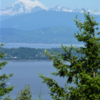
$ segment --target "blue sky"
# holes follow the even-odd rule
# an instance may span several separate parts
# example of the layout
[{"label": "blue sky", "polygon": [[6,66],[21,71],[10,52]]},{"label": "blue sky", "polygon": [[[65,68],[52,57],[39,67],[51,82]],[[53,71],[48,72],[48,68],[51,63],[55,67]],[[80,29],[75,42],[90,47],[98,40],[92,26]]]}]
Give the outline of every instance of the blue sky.
[{"label": "blue sky", "polygon": [[[85,8],[86,10],[88,8],[92,10],[99,9],[100,12],[100,0],[37,0],[40,2],[44,5],[50,8],[52,8],[56,6],[56,5],[60,5],[66,7],[72,8],[73,9],[77,7],[79,9]],[[4,8],[8,6],[9,6],[17,1],[18,0],[0,0],[0,8]],[[32,0],[30,1],[34,1],[36,0]]]}]

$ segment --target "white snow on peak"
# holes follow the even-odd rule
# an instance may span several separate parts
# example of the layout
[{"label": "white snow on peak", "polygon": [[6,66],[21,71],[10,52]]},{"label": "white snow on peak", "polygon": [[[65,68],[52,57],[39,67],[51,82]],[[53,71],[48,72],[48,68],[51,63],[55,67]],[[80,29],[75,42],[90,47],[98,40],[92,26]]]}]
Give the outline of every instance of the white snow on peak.
[{"label": "white snow on peak", "polygon": [[48,8],[38,1],[36,0],[37,1],[25,0],[18,0],[18,1],[14,3],[16,4],[22,2],[25,6],[26,9],[29,10],[32,8],[34,8],[38,6],[43,9],[48,10],[50,8]]},{"label": "white snow on peak", "polygon": [[57,6],[58,9],[61,9],[61,6]]},{"label": "white snow on peak", "polygon": [[21,9],[20,7],[19,12],[20,13],[24,12],[22,7]]},{"label": "white snow on peak", "polygon": [[15,3],[8,7],[4,9],[1,9],[0,14],[1,15],[13,15],[21,13],[31,13],[32,9],[36,8],[34,7],[39,7],[44,10],[48,11],[49,8],[43,5],[43,4],[36,0],[37,1],[25,0],[17,0]]},{"label": "white snow on peak", "polygon": [[59,5],[55,7],[54,10],[57,11],[69,12],[73,12],[73,9],[63,7]]},{"label": "white snow on peak", "polygon": [[[15,3],[10,6],[9,7],[0,9],[0,15],[13,15],[21,13],[25,14],[23,13],[31,13],[32,12],[44,10],[49,11],[55,11],[70,12],[77,12],[82,13],[83,12],[82,9],[75,8],[75,9],[66,8],[59,5],[55,6],[57,7],[51,8],[51,9],[45,6],[37,0],[31,1],[33,0],[17,0]],[[100,11],[96,12],[98,11],[94,12],[95,15],[100,15]],[[93,10],[87,9],[88,12],[93,13]],[[38,8],[35,8],[36,7]]]},{"label": "white snow on peak", "polygon": [[67,12],[73,12],[73,10],[71,9],[66,9],[64,7],[62,11]]},{"label": "white snow on peak", "polygon": [[12,11],[12,9],[8,9],[10,10],[0,11],[0,15],[2,15],[6,14],[10,15],[11,11]]}]

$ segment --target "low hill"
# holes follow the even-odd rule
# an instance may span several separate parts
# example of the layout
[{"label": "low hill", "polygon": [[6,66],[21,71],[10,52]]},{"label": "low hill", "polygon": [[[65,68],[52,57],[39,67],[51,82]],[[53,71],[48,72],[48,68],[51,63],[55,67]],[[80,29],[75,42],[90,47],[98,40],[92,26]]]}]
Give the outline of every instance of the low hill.
[{"label": "low hill", "polygon": [[55,26],[57,27],[53,27],[43,28],[38,30],[28,31],[23,31],[11,28],[2,28],[0,29],[1,31],[1,42],[6,43],[39,43],[50,44],[55,43],[60,44],[62,43],[67,44],[71,44],[69,43],[73,44],[78,43],[79,45],[79,43],[75,37],[74,39],[74,33],[77,33],[77,29],[68,27],[60,26]]}]

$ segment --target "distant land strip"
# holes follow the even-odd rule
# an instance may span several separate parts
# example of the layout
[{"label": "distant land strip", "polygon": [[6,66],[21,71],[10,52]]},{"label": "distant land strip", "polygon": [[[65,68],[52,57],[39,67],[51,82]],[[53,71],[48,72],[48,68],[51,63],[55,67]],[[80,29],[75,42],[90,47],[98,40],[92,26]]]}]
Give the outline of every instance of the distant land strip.
[{"label": "distant land strip", "polygon": [[[39,49],[33,48],[22,47],[18,48],[1,48],[0,51],[1,52],[5,53],[5,57],[2,59],[0,59],[0,60],[13,61],[45,61],[46,60],[47,62],[48,58],[47,55],[44,54],[44,51],[45,49]],[[50,51],[50,54],[53,54],[53,52],[58,53],[56,52],[60,53],[64,53],[63,49],[61,48],[52,48],[50,49],[46,49],[49,53]],[[75,57],[77,54],[78,58],[79,58],[83,56],[85,56],[77,53],[73,50],[72,49],[72,53]]]}]

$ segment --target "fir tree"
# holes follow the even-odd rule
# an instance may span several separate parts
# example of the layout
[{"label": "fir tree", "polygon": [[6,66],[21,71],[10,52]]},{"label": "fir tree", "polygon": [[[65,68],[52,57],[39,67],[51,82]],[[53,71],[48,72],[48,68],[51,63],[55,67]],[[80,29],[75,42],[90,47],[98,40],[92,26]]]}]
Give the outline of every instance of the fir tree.
[{"label": "fir tree", "polygon": [[[0,98],[6,94],[10,93],[10,91],[12,91],[14,87],[14,86],[8,87],[7,88],[6,83],[9,79],[9,78],[13,76],[13,74],[5,75],[7,74],[3,74],[1,75],[0,73]],[[0,62],[0,70],[8,63],[4,61],[5,62]],[[4,53],[0,53],[0,59],[1,59],[6,55]],[[0,46],[0,49],[3,45],[2,43]]]},{"label": "fir tree", "polygon": [[31,100],[32,95],[30,94],[32,94],[30,90],[30,86],[29,85],[25,85],[24,89],[21,90],[19,94],[19,91],[17,96],[16,94],[16,98],[13,100]]},{"label": "fir tree", "polygon": [[[66,84],[68,83],[72,83],[72,82],[77,86],[75,87],[68,87],[69,86],[64,87],[60,87],[56,81],[48,77],[43,76],[43,73],[39,74],[41,79],[43,79],[43,83],[46,83],[50,89],[51,93],[50,94],[54,100],[100,100],[100,54],[100,39],[95,36],[96,32],[94,31],[99,29],[97,26],[100,24],[96,22],[94,15],[95,14],[91,15],[83,9],[84,10],[83,14],[84,12],[85,21],[83,22],[81,22],[77,19],[77,15],[76,17],[76,21],[74,18],[73,20],[75,21],[76,25],[79,29],[80,33],[78,31],[76,35],[75,33],[74,35],[78,40],[85,43],[85,47],[79,47],[81,48],[71,46],[68,50],[68,48],[67,46],[63,46],[62,44],[62,48],[65,53],[57,53],[52,55],[46,50],[45,49],[45,54],[47,55],[49,60],[53,60],[53,65],[57,70],[57,72],[52,73],[52,75],[57,76],[63,77],[67,77],[67,81]],[[86,56],[79,58],[76,56],[72,55],[71,52],[73,50],[80,54],[84,54]],[[99,35],[100,33],[98,30],[97,34]],[[67,64],[67,62],[70,62],[70,65]],[[67,91],[66,89],[67,88]]]}]

